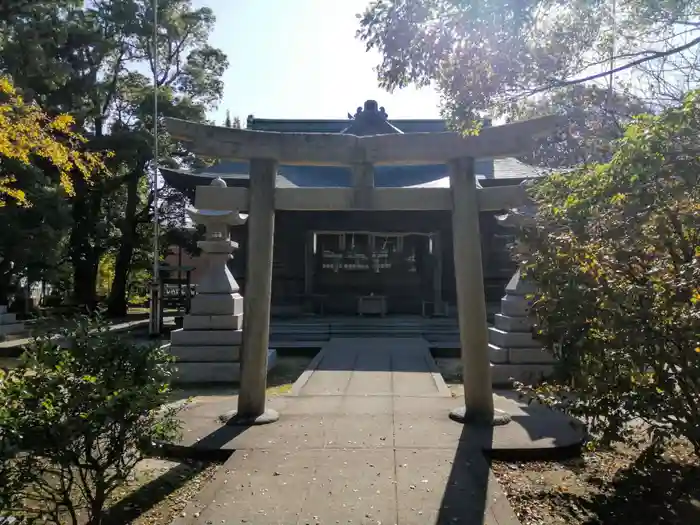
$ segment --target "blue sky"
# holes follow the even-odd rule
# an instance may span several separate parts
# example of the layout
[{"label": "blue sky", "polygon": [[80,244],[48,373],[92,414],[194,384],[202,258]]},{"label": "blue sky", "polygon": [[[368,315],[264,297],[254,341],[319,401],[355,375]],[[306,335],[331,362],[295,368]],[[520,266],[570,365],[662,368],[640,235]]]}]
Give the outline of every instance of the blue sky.
[{"label": "blue sky", "polygon": [[227,53],[230,66],[224,77],[225,91],[223,102],[210,117],[222,123],[227,109],[244,121],[249,113],[261,118],[280,118],[303,119],[344,118],[367,99],[376,99],[385,108],[390,118],[439,118],[439,96],[431,89],[419,90],[410,88],[390,94],[378,87],[373,67],[378,63],[379,54],[366,52],[363,43],[355,38],[358,22],[355,15],[363,11],[369,0],[193,0],[194,6],[209,6],[217,16],[216,26],[209,43]]}]

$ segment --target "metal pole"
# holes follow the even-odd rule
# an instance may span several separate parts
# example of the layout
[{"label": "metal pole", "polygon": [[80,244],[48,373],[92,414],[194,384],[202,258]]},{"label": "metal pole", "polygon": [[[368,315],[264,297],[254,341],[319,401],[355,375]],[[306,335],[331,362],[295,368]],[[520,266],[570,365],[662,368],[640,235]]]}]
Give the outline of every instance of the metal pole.
[{"label": "metal pole", "polygon": [[153,273],[151,293],[149,328],[149,334],[154,337],[161,333],[162,317],[160,290],[159,259],[159,221],[158,198],[158,158],[159,153],[158,136],[158,44],[158,0],[153,0],[153,66],[154,103],[153,124],[154,139],[153,162],[153,203],[154,209],[153,218]]}]

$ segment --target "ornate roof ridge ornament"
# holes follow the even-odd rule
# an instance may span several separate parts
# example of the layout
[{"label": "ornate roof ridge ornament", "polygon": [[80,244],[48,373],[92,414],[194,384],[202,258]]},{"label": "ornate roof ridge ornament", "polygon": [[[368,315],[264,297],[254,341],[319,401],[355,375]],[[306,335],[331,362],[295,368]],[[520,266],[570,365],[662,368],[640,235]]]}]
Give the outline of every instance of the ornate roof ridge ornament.
[{"label": "ornate roof ridge ornament", "polygon": [[388,122],[388,115],[384,107],[379,107],[377,101],[373,100],[366,100],[363,107],[358,107],[354,115],[348,113],[348,117],[351,122],[350,126],[341,131],[342,134],[361,136],[380,134],[390,134],[397,133],[402,134],[403,132]]}]

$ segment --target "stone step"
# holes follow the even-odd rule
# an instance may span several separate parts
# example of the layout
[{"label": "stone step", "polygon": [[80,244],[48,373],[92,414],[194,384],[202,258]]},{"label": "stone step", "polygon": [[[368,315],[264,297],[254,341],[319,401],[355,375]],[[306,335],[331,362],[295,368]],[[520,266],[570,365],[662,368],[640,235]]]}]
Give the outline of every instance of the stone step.
[{"label": "stone step", "polygon": [[331,337],[342,338],[370,338],[374,337],[391,338],[409,338],[422,337],[422,333],[400,332],[393,333],[379,332],[339,332],[331,334]]},{"label": "stone step", "polygon": [[458,331],[458,325],[449,325],[432,327],[416,325],[414,326],[392,326],[370,325],[366,326],[358,325],[348,325],[344,326],[338,325],[332,325],[307,327],[301,326],[288,326],[282,327],[273,325],[270,329],[271,333],[296,333],[307,332],[311,333],[324,332],[351,331],[410,331],[435,332]]},{"label": "stone step", "polygon": [[492,326],[493,327],[489,327],[489,342],[501,348],[527,348],[536,347],[537,345],[530,332],[511,332],[502,330]]},{"label": "stone step", "polygon": [[329,340],[327,338],[321,341],[307,340],[299,339],[301,340],[280,340],[274,339],[269,343],[273,346],[278,349],[307,349],[316,348],[320,350],[325,342]]},{"label": "stone step", "polygon": [[312,341],[317,342],[328,341],[330,337],[328,333],[299,333],[295,334],[271,334],[270,338],[276,341],[283,341],[287,342],[292,341],[300,342],[307,341]]},{"label": "stone step", "polygon": [[327,332],[331,329],[328,325],[314,326],[278,326],[272,325],[270,328],[270,333],[316,333]]},{"label": "stone step", "polygon": [[460,337],[458,331],[457,333],[451,334],[426,333],[422,336],[430,343],[435,343],[454,344],[455,347],[459,347],[460,343]]}]

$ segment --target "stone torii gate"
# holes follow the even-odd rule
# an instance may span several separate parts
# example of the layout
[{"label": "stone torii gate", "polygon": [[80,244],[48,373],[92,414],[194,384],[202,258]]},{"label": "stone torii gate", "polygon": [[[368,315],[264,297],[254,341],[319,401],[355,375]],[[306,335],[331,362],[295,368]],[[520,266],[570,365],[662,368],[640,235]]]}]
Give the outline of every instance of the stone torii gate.
[{"label": "stone torii gate", "polygon": [[[176,119],[166,119],[167,129],[173,137],[187,143],[193,153],[206,157],[250,161],[249,188],[198,186],[194,206],[205,209],[248,213],[248,239],[241,378],[238,409],[227,416],[228,424],[261,424],[275,421],[279,415],[266,407],[266,391],[275,210],[366,210],[383,211],[452,210],[454,256],[464,389],[464,405],[450,412],[452,418],[466,423],[503,424],[509,421],[508,415],[495,410],[493,402],[478,212],[507,210],[528,202],[523,186],[479,188],[476,179],[473,159],[511,156],[531,151],[535,138],[552,134],[563,122],[559,117],[551,116],[506,125],[484,128],[478,135],[465,137],[456,133],[414,133],[362,136],[336,134],[271,132],[244,130],[207,125]],[[450,188],[374,188],[373,165],[449,164]],[[278,164],[300,165],[347,166],[353,170],[354,186],[349,188],[275,188]]]}]

